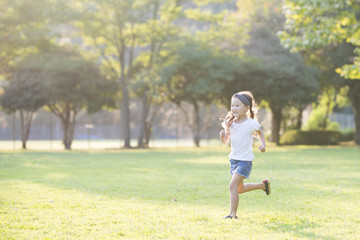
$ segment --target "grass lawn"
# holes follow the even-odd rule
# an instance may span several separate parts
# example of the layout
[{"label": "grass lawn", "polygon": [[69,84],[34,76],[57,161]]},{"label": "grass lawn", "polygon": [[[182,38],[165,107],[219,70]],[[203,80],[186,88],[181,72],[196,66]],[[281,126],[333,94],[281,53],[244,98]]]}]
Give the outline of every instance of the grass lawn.
[{"label": "grass lawn", "polygon": [[249,182],[258,182],[267,176],[271,181],[273,195],[267,196],[261,190],[240,195],[238,220],[226,220],[222,218],[229,213],[229,199],[228,184],[230,180],[228,156],[229,148],[214,146],[210,148],[168,148],[144,150],[101,150],[83,151],[77,150],[69,152],[11,151],[1,150],[0,155],[0,239],[177,239],[359,239],[360,233],[360,147],[291,147],[271,148],[264,154],[257,152]]}]

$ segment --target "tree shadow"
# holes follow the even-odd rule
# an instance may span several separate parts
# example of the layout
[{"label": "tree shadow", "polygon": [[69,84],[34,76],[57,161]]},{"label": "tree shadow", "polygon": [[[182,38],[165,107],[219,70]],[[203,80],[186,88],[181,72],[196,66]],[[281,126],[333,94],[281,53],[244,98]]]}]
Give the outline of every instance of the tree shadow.
[{"label": "tree shadow", "polygon": [[193,203],[199,199],[211,197],[211,189],[203,190],[203,181],[213,184],[217,180],[212,177],[219,173],[219,167],[223,166],[226,174],[227,168],[226,164],[205,163],[204,159],[214,158],[214,156],[221,156],[221,153],[192,151],[183,153],[178,151],[156,151],[132,152],[101,152],[89,153],[85,152],[61,153],[36,152],[30,153],[16,153],[8,154],[6,163],[9,167],[5,176],[9,179],[19,180],[43,184],[60,189],[75,189],[89,193],[105,195],[117,198],[134,198],[163,202],[175,200]]}]

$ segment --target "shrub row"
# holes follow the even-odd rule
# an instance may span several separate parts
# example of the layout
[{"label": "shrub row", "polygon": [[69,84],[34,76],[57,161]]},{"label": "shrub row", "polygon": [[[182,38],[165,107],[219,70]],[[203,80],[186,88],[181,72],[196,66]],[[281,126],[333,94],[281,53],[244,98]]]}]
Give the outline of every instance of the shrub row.
[{"label": "shrub row", "polygon": [[341,131],[341,140],[339,141],[353,141],[354,139],[354,130],[350,129],[346,130]]},{"label": "shrub row", "polygon": [[298,130],[291,130],[286,132],[281,136],[280,143],[286,145],[338,145],[341,140],[342,135],[339,131],[319,130],[304,131]]}]

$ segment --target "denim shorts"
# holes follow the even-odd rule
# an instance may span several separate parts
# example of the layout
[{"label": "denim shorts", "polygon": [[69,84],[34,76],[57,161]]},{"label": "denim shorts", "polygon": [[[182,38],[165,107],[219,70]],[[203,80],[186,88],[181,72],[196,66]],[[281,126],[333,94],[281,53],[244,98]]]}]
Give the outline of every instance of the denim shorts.
[{"label": "denim shorts", "polygon": [[235,172],[244,177],[248,179],[249,178],[252,167],[252,161],[246,161],[236,160],[230,159],[230,174],[233,175],[234,175]]}]

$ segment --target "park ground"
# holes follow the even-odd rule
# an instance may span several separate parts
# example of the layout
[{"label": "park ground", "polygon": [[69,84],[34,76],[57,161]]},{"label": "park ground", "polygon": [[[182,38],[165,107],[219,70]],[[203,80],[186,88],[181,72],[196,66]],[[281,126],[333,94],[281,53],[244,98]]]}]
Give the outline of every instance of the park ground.
[{"label": "park ground", "polygon": [[257,152],[249,182],[261,182],[266,176],[271,180],[272,194],[267,197],[263,191],[255,191],[240,195],[240,201],[237,220],[223,219],[229,212],[229,199],[228,184],[230,180],[228,156],[229,148],[217,145],[208,147],[155,148],[144,150],[99,149],[66,151],[60,150],[0,150],[0,239],[214,239],[360,239],[360,147],[269,147],[264,154]]}]

